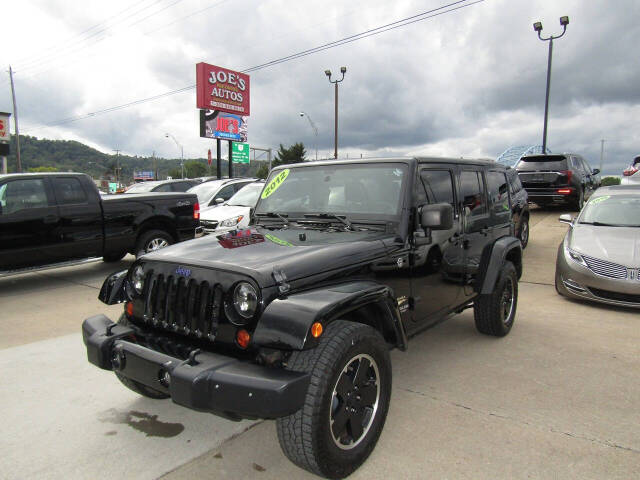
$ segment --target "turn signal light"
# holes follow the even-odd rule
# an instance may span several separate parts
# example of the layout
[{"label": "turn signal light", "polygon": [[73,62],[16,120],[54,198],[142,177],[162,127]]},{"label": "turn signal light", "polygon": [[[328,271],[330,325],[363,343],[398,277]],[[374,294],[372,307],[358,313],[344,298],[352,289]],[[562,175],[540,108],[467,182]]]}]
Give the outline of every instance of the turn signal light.
[{"label": "turn signal light", "polygon": [[126,313],[128,317],[132,317],[133,315],[133,303],[130,301],[126,303]]},{"label": "turn signal light", "polygon": [[557,193],[562,194],[568,194],[572,193],[572,189],[570,188],[562,188],[557,190]]},{"label": "turn signal light", "polygon": [[318,338],[322,333],[323,331],[323,327],[321,323],[320,322],[316,322],[312,324],[311,329],[311,334],[314,338]]},{"label": "turn signal light", "polygon": [[248,347],[251,337],[249,333],[244,329],[241,329],[237,331],[236,336],[236,341],[239,347],[243,348],[241,349],[245,349]]}]

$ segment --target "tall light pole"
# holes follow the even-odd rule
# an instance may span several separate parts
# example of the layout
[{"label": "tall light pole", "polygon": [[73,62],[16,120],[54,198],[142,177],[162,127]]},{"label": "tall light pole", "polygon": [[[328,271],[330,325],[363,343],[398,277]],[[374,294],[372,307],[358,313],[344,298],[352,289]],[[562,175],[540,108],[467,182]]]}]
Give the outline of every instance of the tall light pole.
[{"label": "tall light pole", "polygon": [[308,120],[311,126],[314,131],[315,137],[315,141],[314,145],[315,149],[315,159],[317,162],[318,158],[318,151],[317,147],[318,139],[318,130],[316,126],[309,115],[306,112],[302,111],[298,114],[302,117],[306,117]]},{"label": "tall light pole", "polygon": [[165,133],[165,137],[173,139],[173,140],[180,149],[181,151],[181,178],[184,179],[184,164],[183,147],[176,139],[173,135],[169,133]]},{"label": "tall light pole", "polygon": [[543,28],[541,22],[535,22],[533,25],[534,31],[536,31],[540,40],[545,41],[549,41],[548,60],[545,106],[544,120],[542,153],[546,154],[547,136],[548,112],[551,75],[553,43],[553,40],[560,38],[565,34],[567,25],[569,24],[569,16],[562,16],[560,19],[560,23],[563,27],[563,31],[560,35],[554,36],[552,35],[546,38],[541,37],[541,32]]},{"label": "tall light pole", "polygon": [[329,81],[335,85],[335,117],[334,124],[335,128],[334,139],[334,158],[338,159],[338,85],[344,78],[347,68],[343,66],[340,70],[342,74],[342,78],[339,80],[331,80],[331,75],[332,75],[330,70],[325,70],[325,74],[328,78]]}]

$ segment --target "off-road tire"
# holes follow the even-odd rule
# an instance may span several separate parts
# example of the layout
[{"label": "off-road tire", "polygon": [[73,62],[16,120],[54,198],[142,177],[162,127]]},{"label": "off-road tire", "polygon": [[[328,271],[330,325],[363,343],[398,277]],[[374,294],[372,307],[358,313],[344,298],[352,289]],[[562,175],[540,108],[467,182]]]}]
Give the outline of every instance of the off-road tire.
[{"label": "off-road tire", "polygon": [[[367,458],[373,450],[384,425],[390,401],[392,374],[388,348],[380,333],[367,325],[338,320],[328,326],[322,336],[318,346],[312,349],[294,352],[287,362],[287,369],[311,373],[310,382],[303,407],[294,414],[276,420],[279,443],[284,453],[294,464],[313,473],[329,478],[344,478],[357,469]],[[347,450],[340,448],[334,439],[331,427],[333,393],[344,370],[361,353],[373,359],[377,367],[379,388],[378,403],[367,430],[360,438],[356,445]]]},{"label": "off-road tire", "polygon": [[[125,386],[136,393],[145,397],[153,399],[164,399],[169,398],[169,395],[157,390],[147,387],[147,386],[136,381],[123,376],[119,372],[115,371],[114,373],[120,382]],[[117,323],[121,325],[127,326],[129,323],[125,315],[123,313]]]},{"label": "off-road tire", "polygon": [[141,234],[137,241],[135,250],[137,258],[151,251],[154,251],[153,245],[159,243],[166,243],[166,246],[173,244],[174,240],[170,234],[161,230],[150,230]]},{"label": "off-road tire", "polygon": [[126,256],[127,252],[118,252],[120,253],[116,253],[108,254],[103,256],[103,261],[106,263],[113,263],[117,262],[121,260]]},{"label": "off-road tire", "polygon": [[[509,261],[505,261],[502,268],[493,290],[490,294],[480,295],[474,302],[474,316],[476,328],[480,333],[500,337],[507,335],[512,328],[515,318],[517,304],[518,288],[518,279],[516,270],[513,264]],[[505,313],[504,295],[507,288],[511,288],[512,296],[512,303],[509,308],[509,314]]]},{"label": "off-road tire", "polygon": [[521,242],[523,251],[525,249],[528,243],[530,232],[529,217],[527,216],[523,218],[518,235]]}]

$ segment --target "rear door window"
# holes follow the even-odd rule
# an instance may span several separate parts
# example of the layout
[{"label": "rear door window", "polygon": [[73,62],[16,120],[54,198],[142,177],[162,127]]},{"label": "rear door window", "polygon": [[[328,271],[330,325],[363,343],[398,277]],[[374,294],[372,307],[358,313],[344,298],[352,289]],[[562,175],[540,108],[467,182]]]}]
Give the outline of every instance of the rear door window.
[{"label": "rear door window", "polygon": [[69,177],[63,178],[53,178],[53,182],[54,192],[58,205],[86,204],[88,201],[87,196],[78,178]]},{"label": "rear door window", "polygon": [[172,185],[171,183],[167,183],[167,184],[160,185],[160,186],[153,189],[153,192],[171,192],[172,190]]},{"label": "rear door window", "polygon": [[489,171],[486,175],[488,192],[490,201],[491,211],[494,217],[498,219],[501,222],[507,223],[510,218],[510,208],[508,190],[508,186],[505,174],[503,172]]}]

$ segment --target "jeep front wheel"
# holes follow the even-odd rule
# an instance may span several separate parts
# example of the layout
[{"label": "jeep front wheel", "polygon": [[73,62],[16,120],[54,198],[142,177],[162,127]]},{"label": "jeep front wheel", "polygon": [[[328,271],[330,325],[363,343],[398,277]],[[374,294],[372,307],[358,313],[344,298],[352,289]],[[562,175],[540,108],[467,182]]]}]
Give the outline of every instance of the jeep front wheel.
[{"label": "jeep front wheel", "polygon": [[518,279],[516,270],[514,266],[510,261],[506,261],[503,265],[499,276],[492,293],[478,296],[474,302],[474,317],[477,330],[481,333],[489,335],[501,337],[507,335],[512,328],[515,318],[517,304],[518,290]]},{"label": "jeep front wheel", "polygon": [[373,450],[384,425],[390,401],[391,387],[391,366],[387,345],[379,333],[367,325],[338,320],[327,327],[318,346],[310,350],[294,352],[288,361],[287,368],[294,371],[303,371],[312,374],[303,407],[295,413],[277,420],[278,437],[283,452],[293,463],[313,473],[330,478],[343,478],[355,471],[367,458]]}]

